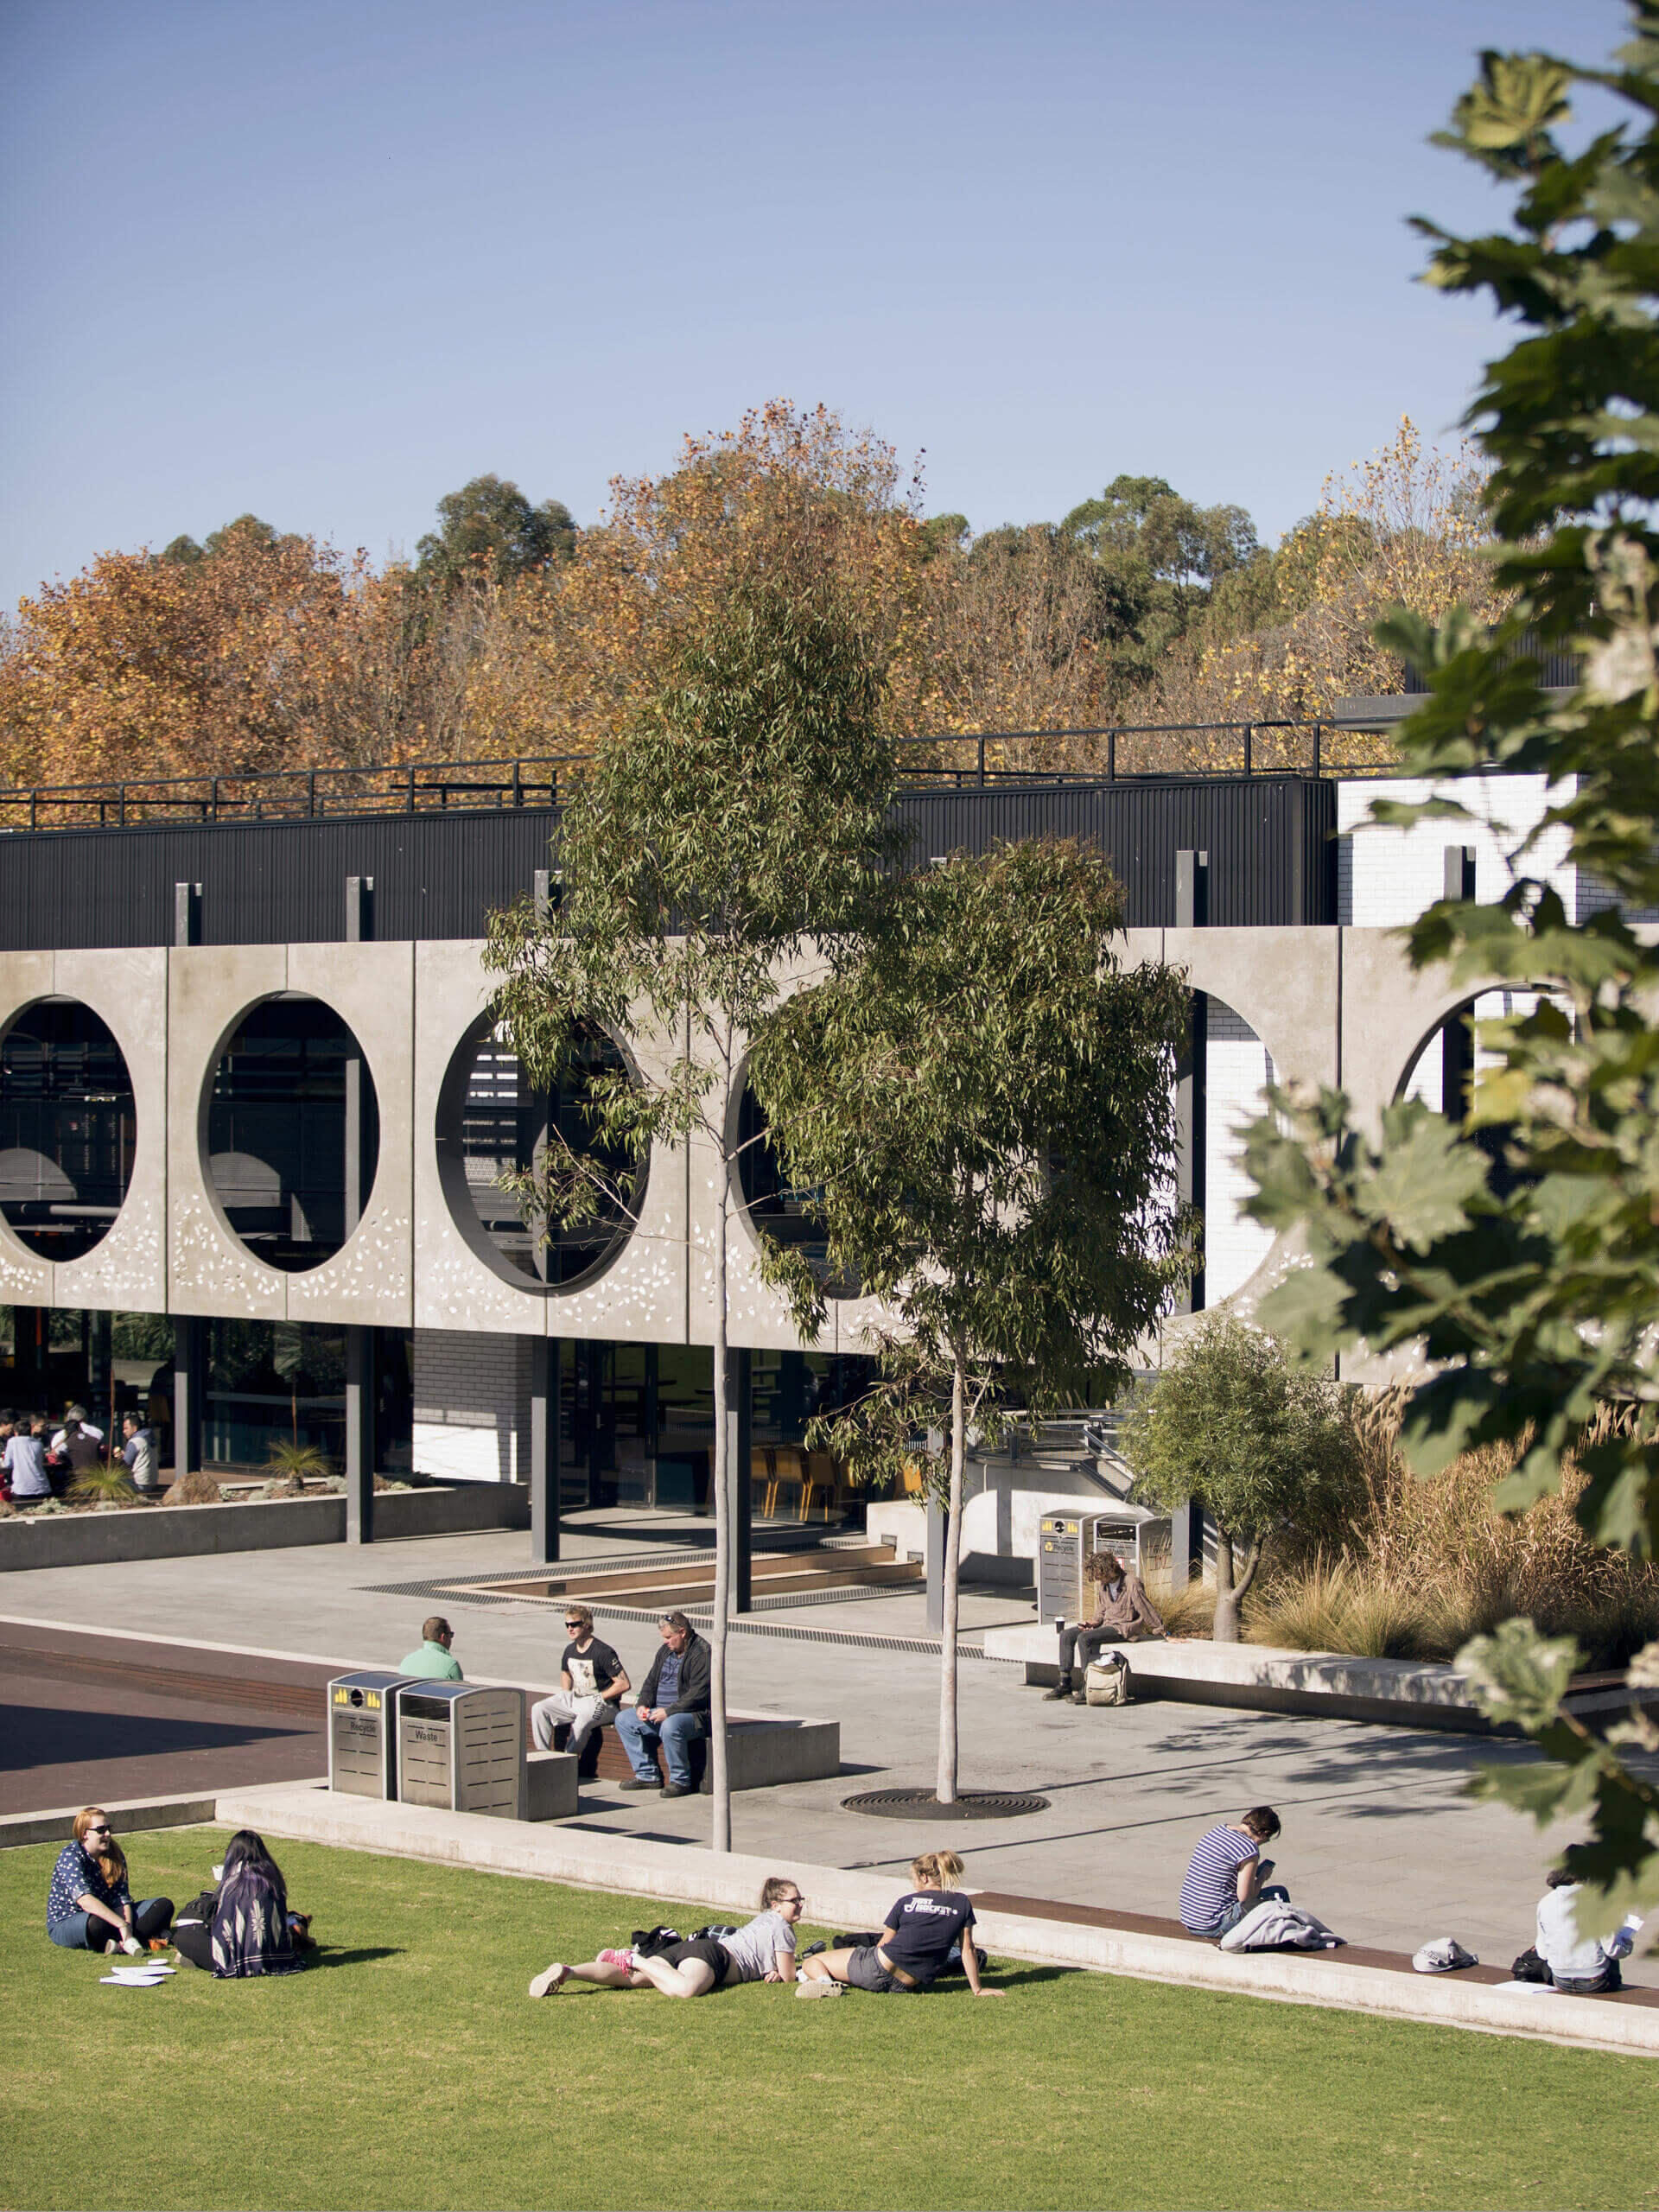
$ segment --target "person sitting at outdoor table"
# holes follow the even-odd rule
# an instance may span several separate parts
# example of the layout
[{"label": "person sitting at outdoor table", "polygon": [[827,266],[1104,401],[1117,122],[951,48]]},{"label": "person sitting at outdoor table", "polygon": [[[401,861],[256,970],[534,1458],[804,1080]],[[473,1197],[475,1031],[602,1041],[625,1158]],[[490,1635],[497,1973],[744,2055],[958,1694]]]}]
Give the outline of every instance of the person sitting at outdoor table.
[{"label": "person sitting at outdoor table", "polygon": [[978,1953],[969,1932],[976,1923],[972,1903],[957,1887],[965,1869],[958,1855],[948,1850],[925,1854],[912,1862],[912,1891],[898,1899],[888,1913],[880,1940],[876,1943],[826,1952],[804,1961],[797,1994],[819,1997],[838,1993],[842,1985],[873,1993],[909,1993],[925,1988],[948,1964],[952,1948],[959,1946],[962,1967],[975,1996],[1003,1994],[980,1983]]},{"label": "person sitting at outdoor table", "polygon": [[1563,1865],[1554,1867],[1547,1877],[1547,1889],[1535,1910],[1535,1951],[1555,1988],[1564,1993],[1590,1995],[1611,1993],[1623,1987],[1620,1959],[1632,1948],[1632,1939],[1624,1928],[1605,1942],[1580,1936],[1575,1916],[1583,1885],[1580,1878]]},{"label": "person sitting at outdoor table", "polygon": [[1141,1579],[1128,1569],[1116,1554],[1094,1554],[1090,1566],[1099,1568],[1099,1596],[1091,1622],[1062,1629],[1058,1635],[1059,1678],[1057,1687],[1046,1694],[1051,1701],[1071,1697],[1078,1704],[1086,1702],[1084,1676],[1095,1655],[1103,1645],[1163,1636],[1166,1624],[1147,1599]]},{"label": "person sitting at outdoor table", "polygon": [[1275,1862],[1260,1858],[1260,1847],[1281,1833],[1281,1821],[1271,1806],[1260,1806],[1245,1812],[1237,1822],[1217,1824],[1202,1835],[1192,1858],[1180,1892],[1179,1910],[1182,1923],[1191,1933],[1218,1937],[1230,1931],[1264,1897],[1286,1900],[1289,1893],[1281,1886],[1262,1887]]},{"label": "person sitting at outdoor table", "polygon": [[72,1415],[67,1421],[60,1440],[54,1440],[54,1446],[70,1471],[71,1478],[88,1469],[101,1465],[103,1458],[101,1441],[76,1418]]},{"label": "person sitting at outdoor table", "polygon": [[289,1912],[284,1877],[258,1834],[244,1829],[231,1837],[214,1891],[205,1892],[183,1908],[174,1925],[173,1938],[180,1955],[190,1964],[222,1980],[289,1974],[302,1969],[301,1943],[308,1944],[308,1917]]},{"label": "person sitting at outdoor table", "polygon": [[423,1644],[399,1662],[398,1672],[412,1679],[464,1681],[461,1667],[452,1656],[453,1628],[442,1616],[431,1616],[422,1625]]},{"label": "person sitting at outdoor table", "polygon": [[[620,1711],[615,1726],[633,1768],[633,1779],[620,1785],[623,1789],[661,1789],[664,1798],[690,1794],[694,1785],[690,1745],[708,1735],[711,1704],[709,1648],[695,1632],[683,1612],[675,1611],[660,1618],[661,1644],[645,1679],[635,1707]],[[655,1747],[661,1740],[668,1768],[668,1784],[663,1784],[655,1763]]]},{"label": "person sitting at outdoor table", "polygon": [[136,1487],[143,1492],[156,1488],[156,1440],[154,1433],[135,1413],[124,1415],[122,1455]]},{"label": "person sitting at outdoor table", "polygon": [[531,1707],[531,1719],[533,1739],[543,1751],[553,1747],[556,1727],[563,1723],[571,1729],[566,1749],[579,1756],[591,1736],[616,1723],[620,1700],[632,1685],[616,1650],[595,1637],[592,1612],[584,1605],[570,1605],[565,1610],[564,1625],[570,1638],[561,1658],[561,1689]]},{"label": "person sitting at outdoor table", "polygon": [[164,1897],[145,1899],[135,1907],[130,1895],[128,1861],[111,1834],[107,1815],[99,1808],[87,1806],[74,1816],[72,1839],[59,1854],[49,1884],[46,1923],[50,1941],[60,1947],[107,1953],[123,1950],[132,1955],[145,1952],[150,1941],[164,1935],[173,1917],[173,1901]]},{"label": "person sitting at outdoor table", "polygon": [[661,1994],[686,1999],[747,1981],[792,1982],[796,1980],[796,1926],[804,1901],[798,1885],[787,1877],[767,1877],[760,1893],[759,1914],[742,1928],[722,1938],[705,1937],[677,1942],[648,1955],[632,1949],[603,1951],[593,1961],[570,1967],[556,1961],[530,1982],[529,1995],[544,1998],[572,1978],[613,1988],[655,1987]]},{"label": "person sitting at outdoor table", "polygon": [[95,1446],[101,1446],[104,1441],[104,1431],[91,1418],[85,1405],[75,1403],[67,1408],[63,1422],[51,1437],[50,1450],[62,1453],[72,1428],[75,1427],[90,1438]]},{"label": "person sitting at outdoor table", "polygon": [[18,1420],[5,1446],[3,1464],[10,1478],[10,1494],[14,1503],[25,1503],[46,1499],[53,1495],[41,1440],[26,1419]]}]

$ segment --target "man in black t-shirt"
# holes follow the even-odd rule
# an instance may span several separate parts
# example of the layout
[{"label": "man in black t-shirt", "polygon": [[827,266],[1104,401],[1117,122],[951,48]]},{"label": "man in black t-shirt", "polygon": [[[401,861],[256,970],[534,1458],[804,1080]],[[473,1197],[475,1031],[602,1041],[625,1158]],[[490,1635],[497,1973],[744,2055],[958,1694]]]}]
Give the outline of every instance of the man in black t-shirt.
[{"label": "man in black t-shirt", "polygon": [[953,1947],[959,1943],[962,1967],[975,1996],[1003,1994],[980,1982],[978,1954],[969,1933],[976,1919],[969,1898],[956,1887],[965,1870],[955,1853],[942,1851],[922,1855],[911,1865],[915,1889],[894,1903],[878,1942],[832,1951],[806,1959],[799,1970],[798,1996],[836,1995],[842,1984],[873,1993],[906,1993],[925,1988],[945,1967]]},{"label": "man in black t-shirt", "polygon": [[570,1637],[562,1657],[561,1690],[533,1705],[531,1716],[533,1738],[541,1749],[552,1748],[556,1726],[567,1723],[571,1730],[567,1750],[579,1755],[591,1735],[616,1721],[620,1700],[632,1685],[617,1651],[594,1636],[591,1611],[574,1603],[565,1608],[565,1627]]}]

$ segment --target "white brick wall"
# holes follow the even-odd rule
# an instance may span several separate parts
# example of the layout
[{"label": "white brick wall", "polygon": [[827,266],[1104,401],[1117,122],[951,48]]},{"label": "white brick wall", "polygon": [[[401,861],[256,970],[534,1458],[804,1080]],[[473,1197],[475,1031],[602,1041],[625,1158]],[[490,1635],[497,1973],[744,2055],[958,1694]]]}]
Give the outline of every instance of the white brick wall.
[{"label": "white brick wall", "polygon": [[531,1344],[524,1338],[503,1334],[416,1329],[413,1346],[413,1461],[416,1471],[478,1481],[528,1479]]},{"label": "white brick wall", "polygon": [[1273,1235],[1239,1211],[1250,1186],[1240,1159],[1242,1127],[1262,1112],[1263,1086],[1273,1079],[1271,1058],[1248,1022],[1214,995],[1209,1001],[1205,1224],[1205,1303],[1213,1306],[1239,1288],[1267,1255]]},{"label": "white brick wall", "polygon": [[[1476,897],[1478,903],[1497,903],[1510,882],[1503,855],[1514,836],[1502,839],[1491,825],[1497,822],[1520,834],[1539,821],[1548,807],[1546,779],[1534,775],[1450,779],[1435,785],[1415,779],[1344,779],[1338,784],[1338,917],[1340,923],[1359,927],[1389,927],[1409,924],[1428,905],[1444,896],[1444,848],[1455,844],[1472,845],[1476,852]],[[1413,804],[1437,795],[1457,798],[1477,819],[1469,822],[1429,819],[1405,830],[1370,825],[1366,819],[1373,800],[1382,797]],[[1569,918],[1578,918],[1578,871],[1567,861],[1567,832],[1552,828],[1529,858],[1528,873],[1548,880],[1562,897]]]}]

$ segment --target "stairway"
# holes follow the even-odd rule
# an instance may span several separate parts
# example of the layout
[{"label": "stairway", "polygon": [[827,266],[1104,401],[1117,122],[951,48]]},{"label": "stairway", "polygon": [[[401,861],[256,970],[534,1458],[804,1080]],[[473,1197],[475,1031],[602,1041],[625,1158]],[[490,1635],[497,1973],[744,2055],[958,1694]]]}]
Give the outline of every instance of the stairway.
[{"label": "stairway", "polygon": [[[579,1562],[486,1585],[454,1584],[455,1594],[466,1594],[474,1587],[488,1597],[553,1605],[577,1600],[627,1608],[654,1615],[673,1609],[705,1610],[713,1599],[715,1554],[700,1551],[681,1559],[658,1560],[633,1567],[612,1561],[586,1567]],[[753,1599],[757,1605],[788,1600],[806,1604],[823,1594],[922,1586],[925,1578],[920,1563],[899,1560],[889,1544],[832,1544],[753,1556],[751,1574]]]}]

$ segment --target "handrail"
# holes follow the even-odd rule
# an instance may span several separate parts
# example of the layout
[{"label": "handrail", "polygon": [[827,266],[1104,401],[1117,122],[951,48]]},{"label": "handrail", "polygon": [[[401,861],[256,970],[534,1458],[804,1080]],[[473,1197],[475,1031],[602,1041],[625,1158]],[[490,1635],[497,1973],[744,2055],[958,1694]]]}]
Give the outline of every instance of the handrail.
[{"label": "handrail", "polygon": [[[243,772],[222,769],[184,774],[0,788],[0,828],[137,827],[162,821],[230,822],[436,811],[552,810],[592,754],[562,753],[497,759],[485,757]],[[1158,779],[1205,780],[1284,773],[1328,777],[1388,772],[1393,759],[1333,763],[1325,747],[1325,723],[1262,721],[1106,725],[1061,729],[946,732],[897,739],[899,788],[1084,785]],[[1007,761],[1008,749],[1062,745],[1086,744],[1089,757],[1064,766]],[[1191,750],[1170,740],[1218,740],[1230,759],[1198,765],[1169,756]],[[963,747],[973,748],[967,762],[949,756]],[[925,752],[939,756],[930,762],[902,757]]]}]

